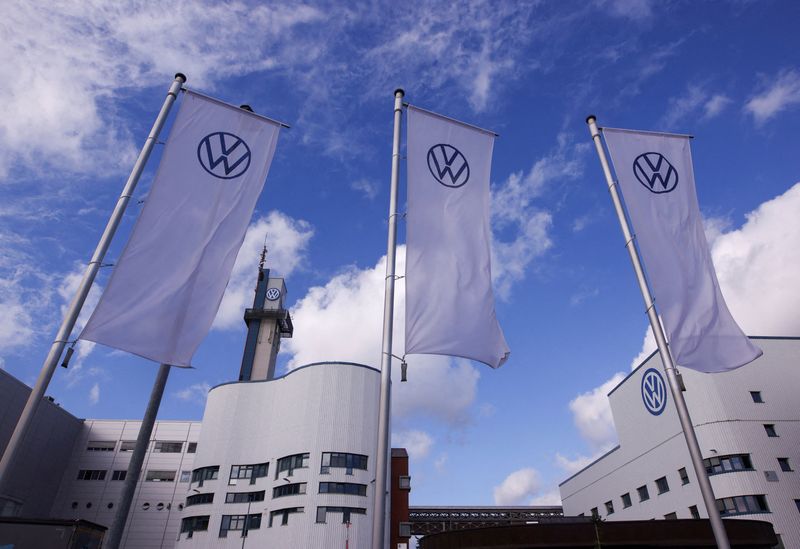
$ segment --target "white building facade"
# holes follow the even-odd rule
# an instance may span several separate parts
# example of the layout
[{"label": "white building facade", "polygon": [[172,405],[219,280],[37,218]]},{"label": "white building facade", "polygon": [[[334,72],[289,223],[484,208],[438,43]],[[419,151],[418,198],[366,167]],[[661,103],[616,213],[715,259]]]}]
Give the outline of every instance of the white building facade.
[{"label": "white building facade", "polygon": [[[785,547],[800,547],[800,352],[800,338],[772,338],[752,337],[753,341],[764,350],[764,355],[748,365],[726,373],[705,374],[686,369],[680,370],[687,390],[684,394],[722,518],[748,518],[771,522]],[[619,442],[617,447],[559,485],[565,515],[596,515],[605,520],[636,520],[708,517],[658,353],[654,353],[608,394]]]}]

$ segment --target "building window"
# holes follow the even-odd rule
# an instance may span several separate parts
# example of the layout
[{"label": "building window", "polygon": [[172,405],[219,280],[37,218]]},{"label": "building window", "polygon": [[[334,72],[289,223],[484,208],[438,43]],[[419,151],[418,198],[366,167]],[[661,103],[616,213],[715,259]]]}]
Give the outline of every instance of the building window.
[{"label": "building window", "polygon": [[411,488],[411,477],[409,476],[401,475],[398,479],[398,488],[402,490],[410,490]]},{"label": "building window", "polygon": [[186,500],[185,507],[201,504],[208,504],[213,502],[214,497],[214,493],[204,493],[200,494],[195,494],[187,497]]},{"label": "building window", "polygon": [[192,476],[191,483],[197,482],[199,483],[198,487],[202,487],[205,480],[216,480],[218,477],[219,466],[210,466],[194,469],[192,472]]},{"label": "building window", "polygon": [[613,501],[608,501],[604,503],[607,515],[610,515],[614,513],[614,510]]},{"label": "building window", "polygon": [[680,468],[678,471],[682,484],[683,485],[689,484],[689,477],[686,468]]},{"label": "building window", "polygon": [[734,471],[751,470],[753,469],[751,460],[749,454],[734,454],[736,455],[717,456],[703,460],[704,465],[708,474],[712,475]]},{"label": "building window", "polygon": [[695,519],[699,519],[700,517],[699,511],[697,505],[693,505],[689,507],[689,510],[692,518]]},{"label": "building window", "polygon": [[639,498],[639,502],[643,502],[649,499],[649,493],[648,489],[646,485],[638,487],[637,491]]},{"label": "building window", "polygon": [[329,482],[320,482],[319,487],[319,493],[329,493],[353,495],[366,496],[366,492],[367,486],[363,484],[351,483]]},{"label": "building window", "polygon": [[717,499],[716,502],[720,515],[725,516],[760,513],[768,513],[770,512],[764,495],[747,495]]},{"label": "building window", "polygon": [[89,441],[87,447],[87,451],[113,452],[116,446],[116,441]]},{"label": "building window", "polygon": [[276,510],[270,512],[269,527],[273,527],[274,519],[277,517],[280,521],[280,525],[287,525],[289,515],[295,513],[300,513],[304,512],[304,507],[294,507],[292,508],[288,508]]},{"label": "building window", "polygon": [[750,391],[750,394],[752,399],[754,403],[764,403],[762,396],[760,391]]},{"label": "building window", "polygon": [[79,470],[77,478],[79,480],[104,480],[106,476],[106,470]]},{"label": "building window", "polygon": [[260,501],[264,501],[265,497],[265,492],[263,489],[262,491],[246,492],[227,493],[225,503],[246,503]]},{"label": "building window", "polygon": [[677,514],[676,512],[672,512],[664,515],[664,519],[669,520],[676,520],[677,518]]},{"label": "building window", "polygon": [[280,458],[277,463],[275,479],[278,479],[279,475],[284,471],[289,471],[285,474],[288,476],[292,476],[294,469],[303,468],[308,468],[309,453],[301,453]]},{"label": "building window", "polygon": [[278,486],[273,489],[273,499],[275,498],[293,495],[305,494],[306,492],[307,483],[294,483],[290,484],[286,484]]},{"label": "building window", "polygon": [[127,471],[125,470],[114,470],[112,474],[112,481],[123,481],[125,480],[127,475]]},{"label": "building window", "polygon": [[351,514],[357,514],[366,515],[366,509],[362,508],[321,506],[317,508],[316,523],[327,523],[327,513],[342,513],[342,524],[346,524],[351,523]]},{"label": "building window", "polygon": [[260,513],[256,514],[244,515],[222,515],[219,537],[227,537],[228,531],[242,531],[241,537],[246,537],[249,530],[260,529],[262,515]]},{"label": "building window", "polygon": [[196,453],[197,446],[197,442],[189,442],[188,445],[187,449],[187,453]]},{"label": "building window", "polygon": [[595,519],[599,518],[599,512],[597,507],[595,507],[591,509],[590,512],[592,518]]},{"label": "building window", "polygon": [[180,477],[180,481],[181,483],[190,482],[191,478],[191,471],[187,470],[182,470],[181,473]]},{"label": "building window", "polygon": [[237,479],[249,479],[251,484],[255,484],[257,478],[267,477],[268,463],[260,463],[262,464],[240,465],[233,465],[231,468],[229,485],[235,485]]},{"label": "building window", "polygon": [[800,511],[800,499],[795,499],[794,501],[798,510],[799,513]]},{"label": "building window", "polygon": [[328,474],[331,468],[342,468],[346,469],[346,474],[352,474],[354,469],[367,470],[368,457],[364,455],[336,452],[323,452],[320,473],[323,474]]},{"label": "building window", "polygon": [[621,498],[623,503],[623,508],[627,508],[632,506],[632,503],[630,493],[624,493],[626,494],[622,494]]},{"label": "building window", "polygon": [[669,486],[666,477],[660,477],[655,481],[659,495],[665,493],[669,491]]},{"label": "building window", "polygon": [[764,424],[764,428],[768,437],[777,437],[779,436],[776,431],[775,429],[775,425],[773,424]]},{"label": "building window", "polygon": [[179,441],[155,441],[153,451],[155,453],[182,453],[183,443]]},{"label": "building window", "polygon": [[120,452],[130,452],[134,450],[136,443],[136,441],[122,441],[120,445]]},{"label": "building window", "polygon": [[786,472],[790,472],[794,470],[790,466],[789,458],[777,458],[779,464],[782,471]]},{"label": "building window", "polygon": [[196,516],[183,518],[181,522],[181,533],[189,533],[189,537],[191,537],[191,533],[195,531],[207,531],[209,523],[210,515],[204,516]]},{"label": "building window", "polygon": [[176,471],[162,470],[147,470],[145,481],[156,482],[174,482],[176,475]]}]

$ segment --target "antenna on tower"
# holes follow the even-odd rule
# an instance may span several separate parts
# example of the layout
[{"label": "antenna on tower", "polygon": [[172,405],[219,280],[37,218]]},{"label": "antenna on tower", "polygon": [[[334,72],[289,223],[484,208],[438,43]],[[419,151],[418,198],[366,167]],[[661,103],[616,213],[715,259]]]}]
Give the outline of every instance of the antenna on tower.
[{"label": "antenna on tower", "polygon": [[265,238],[260,257],[259,266],[259,280],[263,279],[263,273],[265,262],[266,257],[268,250],[266,246],[267,236],[265,233]]}]

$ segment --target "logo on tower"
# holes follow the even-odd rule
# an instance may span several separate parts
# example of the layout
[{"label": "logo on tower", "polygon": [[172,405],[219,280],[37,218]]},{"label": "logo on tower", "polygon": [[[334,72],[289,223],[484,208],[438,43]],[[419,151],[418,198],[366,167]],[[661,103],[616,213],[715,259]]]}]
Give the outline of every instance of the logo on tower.
[{"label": "logo on tower", "polygon": [[204,137],[198,145],[197,154],[199,162],[208,173],[215,177],[223,179],[234,179],[244,174],[249,167],[251,159],[251,152],[245,141],[236,135],[226,132],[215,132]]},{"label": "logo on tower", "polygon": [[457,149],[451,145],[447,144],[438,144],[431,147],[427,154],[427,161],[429,169],[434,179],[445,187],[456,188],[463,186],[469,180],[470,174],[470,170],[469,165],[464,155]]},{"label": "logo on tower", "polygon": [[266,293],[266,298],[271,301],[274,301],[278,299],[281,295],[281,291],[277,288],[269,288]]},{"label": "logo on tower", "polygon": [[671,192],[677,186],[679,179],[677,170],[674,167],[662,154],[654,152],[648,152],[640,155],[633,161],[633,172],[638,181],[646,188],[653,193],[660,194]]},{"label": "logo on tower", "polygon": [[667,392],[665,383],[660,373],[655,369],[651,368],[646,370],[642,378],[641,387],[641,392],[644,405],[647,410],[653,415],[659,415],[664,411],[667,401]]}]

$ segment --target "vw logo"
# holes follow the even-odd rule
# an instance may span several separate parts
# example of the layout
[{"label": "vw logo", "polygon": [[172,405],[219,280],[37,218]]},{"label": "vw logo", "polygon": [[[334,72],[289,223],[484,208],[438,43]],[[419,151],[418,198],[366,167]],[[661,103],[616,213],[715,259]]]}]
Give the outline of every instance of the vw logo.
[{"label": "vw logo", "polygon": [[667,391],[665,383],[662,376],[656,369],[651,368],[646,370],[642,378],[641,387],[642,398],[646,409],[653,415],[658,416],[664,411],[667,401]]},{"label": "vw logo", "polygon": [[215,132],[204,137],[198,145],[197,154],[199,162],[208,173],[215,177],[223,179],[234,179],[244,174],[249,167],[251,159],[251,152],[245,141],[233,134],[225,132]]},{"label": "vw logo", "polygon": [[674,167],[664,156],[659,153],[653,152],[648,152],[640,155],[633,161],[633,172],[639,182],[650,191],[657,194],[667,193],[672,191],[677,185],[679,179],[677,170]]},{"label": "vw logo", "polygon": [[463,186],[469,180],[470,174],[469,164],[464,156],[459,150],[452,146],[447,144],[438,144],[431,147],[427,154],[427,161],[429,169],[434,178],[441,184],[447,187],[456,188]]},{"label": "vw logo", "polygon": [[269,288],[266,293],[266,298],[271,301],[275,301],[276,300],[280,297],[281,293],[279,289],[277,288]]}]

